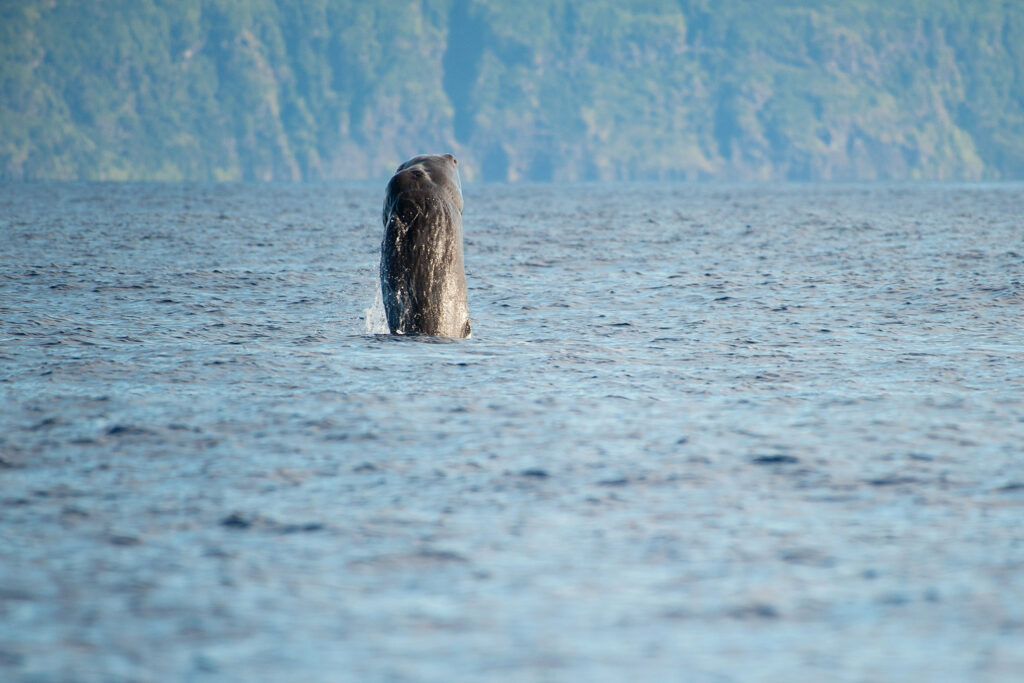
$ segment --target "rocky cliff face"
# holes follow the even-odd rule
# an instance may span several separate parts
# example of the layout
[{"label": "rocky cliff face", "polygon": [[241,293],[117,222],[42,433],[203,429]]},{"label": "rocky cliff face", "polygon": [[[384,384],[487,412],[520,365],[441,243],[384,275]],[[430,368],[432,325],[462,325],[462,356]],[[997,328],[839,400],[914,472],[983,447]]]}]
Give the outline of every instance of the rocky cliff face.
[{"label": "rocky cliff face", "polygon": [[991,179],[1024,177],[1024,4],[1002,0],[850,1],[775,0],[768,3],[651,0],[645,3],[487,0],[352,1],[227,0],[66,2],[61,0],[13,0],[0,7],[0,176],[9,179],[120,179],[283,180],[386,177],[401,160],[423,151],[454,151],[466,180],[755,179]]}]

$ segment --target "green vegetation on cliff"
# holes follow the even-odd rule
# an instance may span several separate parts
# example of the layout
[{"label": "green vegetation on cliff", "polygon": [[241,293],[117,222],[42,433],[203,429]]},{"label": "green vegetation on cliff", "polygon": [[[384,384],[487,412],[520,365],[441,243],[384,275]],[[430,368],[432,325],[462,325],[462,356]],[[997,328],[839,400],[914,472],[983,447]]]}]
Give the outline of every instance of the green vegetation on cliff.
[{"label": "green vegetation on cliff", "polygon": [[1024,3],[1001,0],[792,0],[647,0],[634,2],[547,0],[525,3],[502,0],[102,0],[8,0],[0,5],[0,177],[8,179],[251,179],[380,178],[415,152],[452,150],[469,180],[1024,178]]}]

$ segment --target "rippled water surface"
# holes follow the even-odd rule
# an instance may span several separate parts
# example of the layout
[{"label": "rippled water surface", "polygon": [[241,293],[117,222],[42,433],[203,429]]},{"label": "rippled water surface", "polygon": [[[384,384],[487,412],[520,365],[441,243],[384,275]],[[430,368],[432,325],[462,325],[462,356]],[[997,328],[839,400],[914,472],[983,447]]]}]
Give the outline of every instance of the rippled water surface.
[{"label": "rippled water surface", "polygon": [[0,186],[0,679],[24,681],[215,680],[479,681],[1022,680],[1024,666],[1024,186],[469,186],[464,217],[472,339],[453,341],[383,335],[375,296],[383,185],[246,186],[46,184]]}]

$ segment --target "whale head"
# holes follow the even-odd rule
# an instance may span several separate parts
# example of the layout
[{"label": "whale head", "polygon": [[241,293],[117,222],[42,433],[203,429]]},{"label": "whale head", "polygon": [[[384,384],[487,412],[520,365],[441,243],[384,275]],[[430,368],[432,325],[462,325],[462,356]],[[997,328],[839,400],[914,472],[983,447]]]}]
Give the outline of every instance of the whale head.
[{"label": "whale head", "polygon": [[418,155],[400,165],[391,180],[391,184],[400,184],[403,190],[421,190],[439,193],[453,203],[461,214],[464,205],[457,159],[451,154]]}]

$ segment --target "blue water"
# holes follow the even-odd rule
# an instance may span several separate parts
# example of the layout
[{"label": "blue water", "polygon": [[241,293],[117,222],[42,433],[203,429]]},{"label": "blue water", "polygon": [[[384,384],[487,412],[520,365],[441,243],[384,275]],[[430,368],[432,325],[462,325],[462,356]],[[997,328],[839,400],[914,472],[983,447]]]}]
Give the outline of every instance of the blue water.
[{"label": "blue water", "polygon": [[444,340],[387,336],[376,292],[382,184],[221,186],[217,185],[43,184],[0,186],[0,679],[33,681],[226,680],[476,681],[1021,680],[1024,670],[1024,185],[468,186],[464,221],[472,339]]}]

